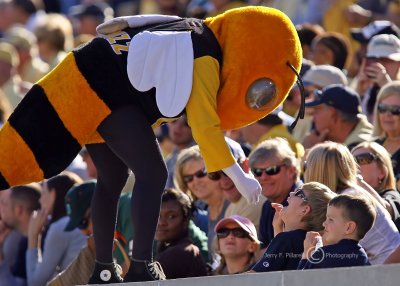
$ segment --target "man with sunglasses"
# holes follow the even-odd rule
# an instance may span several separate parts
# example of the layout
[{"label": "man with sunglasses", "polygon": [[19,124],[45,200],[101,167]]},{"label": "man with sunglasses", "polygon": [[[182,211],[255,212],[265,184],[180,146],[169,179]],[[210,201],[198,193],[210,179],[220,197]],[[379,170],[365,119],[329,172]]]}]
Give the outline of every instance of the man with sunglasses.
[{"label": "man with sunglasses", "polygon": [[319,91],[315,91],[315,100],[306,103],[306,107],[313,108],[312,112],[315,129],[311,131],[307,139],[303,143],[306,149],[310,148],[317,144],[327,140],[344,144],[350,149],[359,143],[371,140],[372,126],[368,121],[365,115],[361,114],[361,105],[360,98],[356,91],[351,88],[344,85],[330,85]]},{"label": "man with sunglasses", "polygon": [[299,178],[299,172],[297,166],[297,160],[295,154],[290,147],[287,141],[282,138],[274,138],[262,142],[253,150],[249,157],[249,163],[251,171],[262,187],[262,194],[267,200],[263,205],[260,219],[259,234],[259,239],[261,242],[261,248],[266,248],[274,237],[273,220],[275,214],[275,210],[272,206],[273,202],[287,207],[287,199],[290,193],[300,187],[302,183]]}]

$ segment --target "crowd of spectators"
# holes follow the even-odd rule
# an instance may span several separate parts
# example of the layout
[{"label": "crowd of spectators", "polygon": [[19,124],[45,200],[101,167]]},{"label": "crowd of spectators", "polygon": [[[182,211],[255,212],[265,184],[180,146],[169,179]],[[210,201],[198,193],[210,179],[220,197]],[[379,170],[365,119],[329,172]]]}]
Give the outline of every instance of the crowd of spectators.
[{"label": "crowd of spectators", "polygon": [[[230,9],[250,5],[261,5],[283,10],[295,24],[303,50],[303,61],[300,75],[304,85],[306,100],[306,114],[293,131],[289,128],[299,112],[302,91],[298,85],[293,86],[285,102],[268,116],[243,128],[226,132],[226,142],[239,165],[258,180],[262,188],[262,195],[258,204],[250,205],[223,171],[208,173],[185,116],[154,130],[168,169],[168,180],[161,202],[161,210],[154,243],[154,258],[161,264],[167,279],[270,271],[371,265],[400,262],[400,0],[361,0],[355,1],[333,0],[186,0],[0,0],[0,126],[4,123],[32,85],[50,71],[74,48],[96,38],[96,26],[114,17],[141,14],[161,14],[200,18],[216,15]],[[0,193],[0,285],[74,285],[87,283],[95,264],[95,252],[90,204],[96,182],[97,172],[85,147],[70,166],[62,173],[46,181],[11,188]],[[129,255],[134,247],[132,239],[134,232],[130,219],[132,186],[136,180],[131,173],[120,199],[114,239],[116,270],[123,277],[129,267]],[[337,254],[337,259],[327,259],[325,253]]]}]

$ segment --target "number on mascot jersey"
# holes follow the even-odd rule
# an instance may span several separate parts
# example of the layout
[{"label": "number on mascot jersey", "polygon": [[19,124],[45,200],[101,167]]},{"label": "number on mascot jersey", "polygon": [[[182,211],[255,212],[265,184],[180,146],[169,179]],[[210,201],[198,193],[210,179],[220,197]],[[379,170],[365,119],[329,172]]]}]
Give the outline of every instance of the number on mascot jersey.
[{"label": "number on mascot jersey", "polygon": [[[120,32],[113,33],[108,35],[104,37],[110,44],[113,50],[117,55],[121,55],[123,51],[124,52],[128,52],[129,47],[131,38],[127,32],[123,31],[118,31]],[[125,43],[117,43],[117,41],[125,41]]]}]

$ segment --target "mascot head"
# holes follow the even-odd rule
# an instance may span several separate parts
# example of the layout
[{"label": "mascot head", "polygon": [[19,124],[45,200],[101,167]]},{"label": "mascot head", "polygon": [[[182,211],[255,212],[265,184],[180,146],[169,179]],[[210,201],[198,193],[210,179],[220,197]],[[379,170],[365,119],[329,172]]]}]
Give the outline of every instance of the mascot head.
[{"label": "mascot head", "polygon": [[264,117],[271,112],[285,100],[289,91],[296,80],[296,75],[290,65],[296,70],[300,71],[302,56],[301,45],[295,27],[287,16],[278,10],[260,6],[256,7],[252,6],[230,10],[220,15],[206,19],[205,24],[211,29],[220,45],[222,52],[223,61],[220,78],[220,87],[217,100],[217,110],[220,120],[220,125],[223,130],[240,128]]}]

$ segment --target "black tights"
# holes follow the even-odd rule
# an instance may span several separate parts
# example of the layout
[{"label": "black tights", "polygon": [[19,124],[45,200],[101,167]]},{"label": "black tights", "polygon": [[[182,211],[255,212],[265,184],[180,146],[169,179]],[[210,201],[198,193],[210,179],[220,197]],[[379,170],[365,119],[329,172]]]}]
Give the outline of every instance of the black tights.
[{"label": "black tights", "polygon": [[152,256],[152,247],[159,214],[162,193],[164,189],[167,177],[167,170],[154,134],[152,129],[141,109],[135,106],[125,106],[115,111],[103,121],[97,130],[104,139],[106,144],[95,144],[87,145],[87,149],[97,169],[97,184],[92,203],[92,215],[96,252],[96,261],[103,263],[112,263],[112,249],[119,197],[122,189],[126,182],[128,175],[128,168],[132,170],[135,176],[135,184],[133,190],[131,202],[131,213],[134,232],[132,258],[142,260],[150,260]]}]

